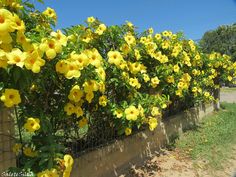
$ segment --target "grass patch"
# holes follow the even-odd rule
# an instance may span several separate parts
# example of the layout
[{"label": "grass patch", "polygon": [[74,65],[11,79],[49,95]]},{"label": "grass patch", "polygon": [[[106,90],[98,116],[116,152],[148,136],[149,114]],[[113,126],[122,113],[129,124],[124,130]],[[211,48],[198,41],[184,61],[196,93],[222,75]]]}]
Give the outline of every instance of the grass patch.
[{"label": "grass patch", "polygon": [[200,126],[195,130],[188,131],[183,134],[176,142],[176,147],[185,153],[187,152],[193,159],[203,160],[207,161],[207,166],[208,166],[214,169],[222,169],[222,162],[229,158],[231,154],[232,150],[232,146],[236,144],[236,104],[224,103],[222,105],[222,109],[218,112],[206,118]]},{"label": "grass patch", "polygon": [[229,87],[231,88],[223,87],[225,88],[221,88],[221,92],[228,92],[226,93],[231,92],[232,92],[236,91],[236,87]]}]

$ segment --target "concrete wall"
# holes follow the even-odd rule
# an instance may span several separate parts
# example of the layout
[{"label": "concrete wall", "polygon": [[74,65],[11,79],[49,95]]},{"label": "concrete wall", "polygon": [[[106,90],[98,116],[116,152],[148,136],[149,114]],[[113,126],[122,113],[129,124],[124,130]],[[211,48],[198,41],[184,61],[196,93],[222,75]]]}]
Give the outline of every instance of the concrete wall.
[{"label": "concrete wall", "polygon": [[155,151],[164,146],[169,142],[171,137],[175,136],[182,133],[186,129],[200,122],[204,116],[212,112],[213,112],[213,105],[208,105],[194,108],[171,117],[159,123],[158,127],[152,132],[148,130],[143,131],[128,137],[122,140],[118,140],[111,144],[107,146],[98,149],[83,155],[77,159],[76,158],[74,166],[71,177],[109,177],[118,176],[133,164],[140,164],[149,156]]},{"label": "concrete wall", "polygon": [[12,148],[14,144],[14,137],[13,139],[14,133],[14,122],[11,116],[10,115],[10,111],[8,111],[5,109],[1,108],[0,111],[0,175],[7,169],[11,166],[16,166],[16,162],[15,155],[12,151]]}]

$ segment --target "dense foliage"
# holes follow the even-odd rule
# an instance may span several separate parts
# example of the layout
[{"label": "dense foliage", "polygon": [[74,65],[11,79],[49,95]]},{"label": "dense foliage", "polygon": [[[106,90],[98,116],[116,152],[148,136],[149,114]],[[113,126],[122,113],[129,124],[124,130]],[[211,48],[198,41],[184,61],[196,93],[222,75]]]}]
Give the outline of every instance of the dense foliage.
[{"label": "dense foliage", "polygon": [[235,61],[236,61],[236,24],[232,24],[234,25],[223,25],[218,27],[217,29],[206,32],[202,38],[199,43],[202,48],[203,51],[208,53],[215,52],[223,53],[228,55],[231,56],[232,60]]},{"label": "dense foliage", "polygon": [[236,63],[232,63],[229,56],[216,53],[206,55],[201,52],[192,40],[185,40],[181,34],[173,34],[169,31],[154,34],[152,27],[139,35],[135,27],[130,21],[120,26],[107,26],[94,17],[90,17],[85,21],[86,25],[73,26],[62,31],[53,31],[51,26],[55,24],[57,17],[54,9],[48,8],[43,12],[35,11],[31,4],[18,2],[19,1],[2,1],[2,6],[0,10],[0,86],[1,100],[4,106],[8,108],[14,107],[20,135],[27,134],[27,138],[20,138],[13,148],[14,152],[19,156],[21,169],[30,170],[39,177],[48,176],[70,176],[73,164],[73,158],[67,153],[66,143],[76,138],[81,138],[80,132],[86,132],[86,137],[93,133],[95,128],[102,124],[106,124],[108,130],[100,130],[109,132],[109,130],[115,131],[118,135],[129,135],[135,130],[148,126],[151,131],[156,128],[164,110],[168,108],[179,109],[181,105],[192,106],[200,103],[214,100],[212,93],[215,88],[220,88],[220,81],[231,81],[236,74]]}]

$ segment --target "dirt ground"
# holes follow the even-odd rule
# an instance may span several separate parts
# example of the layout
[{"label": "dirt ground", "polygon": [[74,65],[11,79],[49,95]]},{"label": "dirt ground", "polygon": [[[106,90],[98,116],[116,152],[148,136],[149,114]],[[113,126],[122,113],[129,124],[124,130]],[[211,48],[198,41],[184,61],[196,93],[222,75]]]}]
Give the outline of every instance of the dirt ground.
[{"label": "dirt ground", "polygon": [[[226,161],[223,165],[223,170],[211,170],[206,168],[206,162],[202,161],[194,161],[185,155],[185,156],[176,149],[172,151],[163,150],[160,152],[156,152],[150,159],[145,162],[143,166],[138,166],[140,167],[133,166],[128,173],[119,177],[236,177],[236,144],[233,148],[233,152],[231,158]],[[231,92],[227,92],[221,93],[221,101],[231,102],[229,103],[236,102],[236,91]]]}]

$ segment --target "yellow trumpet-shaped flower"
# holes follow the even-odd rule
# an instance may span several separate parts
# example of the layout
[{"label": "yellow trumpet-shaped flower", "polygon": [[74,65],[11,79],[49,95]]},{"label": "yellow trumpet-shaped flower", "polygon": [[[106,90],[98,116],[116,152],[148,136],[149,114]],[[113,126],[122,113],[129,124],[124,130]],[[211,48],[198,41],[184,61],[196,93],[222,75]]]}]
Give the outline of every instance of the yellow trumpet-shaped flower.
[{"label": "yellow trumpet-shaped flower", "polygon": [[149,122],[148,120],[149,128],[152,132],[155,128],[156,128],[158,124],[157,119],[153,117],[149,117]]},{"label": "yellow trumpet-shaped flower", "polygon": [[100,97],[99,98],[99,105],[103,106],[104,108],[107,104],[107,100],[108,101],[106,96],[104,95]]},{"label": "yellow trumpet-shaped flower", "polygon": [[125,35],[124,38],[128,45],[134,45],[136,43],[136,39],[135,38],[132,34],[129,33]]},{"label": "yellow trumpet-shaped flower", "polygon": [[127,136],[131,134],[132,133],[132,129],[127,127],[125,130],[125,135]]},{"label": "yellow trumpet-shaped flower", "polygon": [[68,168],[72,168],[74,161],[74,160],[71,155],[67,154],[65,156],[64,154],[64,159],[65,167]]},{"label": "yellow trumpet-shaped flower", "polygon": [[159,85],[160,79],[159,81],[158,77],[153,77],[155,78],[151,78],[151,85],[153,88],[157,87],[158,83]]},{"label": "yellow trumpet-shaped flower", "polygon": [[82,119],[78,121],[78,125],[81,129],[82,128],[88,124],[88,119],[84,117]]},{"label": "yellow trumpet-shaped flower", "polygon": [[13,65],[15,65],[19,67],[23,68],[25,59],[26,59],[26,53],[21,51],[20,49],[16,48],[14,48],[11,52],[6,55],[8,60],[8,64]]},{"label": "yellow trumpet-shaped flower", "polygon": [[24,62],[25,67],[29,70],[32,70],[32,72],[37,73],[39,73],[42,66],[44,66],[45,62],[46,61],[41,58],[40,57],[37,51],[35,51],[31,53],[27,53],[26,58]]},{"label": "yellow trumpet-shaped flower", "polygon": [[71,103],[67,103],[64,108],[64,110],[66,113],[66,114],[70,116],[71,115],[74,113],[75,113],[75,106]]},{"label": "yellow trumpet-shaped flower", "polygon": [[12,23],[11,24],[13,29],[24,32],[26,27],[25,28],[25,24],[24,21],[19,18],[19,16],[18,16],[15,14],[14,14],[12,19]]},{"label": "yellow trumpet-shaped flower", "polygon": [[49,7],[47,7],[47,9],[42,13],[45,15],[55,20],[56,22],[57,18],[57,15],[54,9],[53,9]]},{"label": "yellow trumpet-shaped flower", "polygon": [[99,35],[102,35],[106,29],[107,28],[105,24],[100,24],[96,30],[95,33]]},{"label": "yellow trumpet-shaped flower", "polygon": [[129,120],[133,120],[133,121],[137,120],[137,119],[139,115],[139,110],[134,106],[132,105],[127,108],[125,110],[126,119]]},{"label": "yellow trumpet-shaped flower", "polygon": [[152,116],[156,116],[161,115],[161,114],[158,107],[153,107],[151,111]]},{"label": "yellow trumpet-shaped flower", "polygon": [[91,92],[87,92],[86,96],[86,100],[90,103],[91,103],[93,98],[94,98],[94,94],[91,90]]},{"label": "yellow trumpet-shaped flower", "polygon": [[24,147],[23,152],[26,156],[31,157],[36,157],[38,153],[36,153],[38,152],[31,149],[33,148],[28,147]]},{"label": "yellow trumpet-shaped flower", "polygon": [[40,120],[37,118],[30,117],[30,119],[29,117],[24,125],[24,127],[27,131],[32,132],[36,131],[40,129]]},{"label": "yellow trumpet-shaped flower", "polygon": [[83,96],[83,92],[80,88],[79,85],[77,85],[73,86],[73,87],[70,91],[69,95],[68,96],[69,100],[76,102],[79,102]]},{"label": "yellow trumpet-shaped flower", "polygon": [[42,52],[45,52],[48,59],[51,60],[55,58],[57,54],[61,52],[62,50],[61,42],[60,44],[57,40],[53,39],[43,39],[41,45],[40,43],[39,47]]},{"label": "yellow trumpet-shaped flower", "polygon": [[37,177],[59,177],[58,171],[55,169],[47,170],[49,169],[45,170],[37,174]]},{"label": "yellow trumpet-shaped flower", "polygon": [[21,101],[20,95],[18,90],[14,89],[5,89],[5,91],[1,97],[0,96],[1,101],[3,101],[5,106],[7,107],[11,107],[15,105],[17,105],[22,102]]},{"label": "yellow trumpet-shaped flower", "polygon": [[87,20],[88,23],[93,23],[96,19],[92,16],[90,17],[88,17]]},{"label": "yellow trumpet-shaped flower", "polygon": [[66,46],[67,44],[68,38],[60,31],[62,30],[57,30],[55,33],[53,30],[53,33],[52,31],[50,35],[54,37],[62,46]]},{"label": "yellow trumpet-shaped flower", "polygon": [[15,154],[18,155],[19,154],[22,147],[22,144],[18,143],[16,143],[13,147],[12,149]]},{"label": "yellow trumpet-shaped flower", "polygon": [[123,59],[123,58],[119,51],[109,51],[107,55],[108,55],[108,62],[111,64],[115,64],[116,66],[120,65],[120,64]]},{"label": "yellow trumpet-shaped flower", "polygon": [[13,16],[11,12],[5,9],[1,8],[0,11],[0,32],[1,34],[5,34],[11,32],[15,31],[14,30],[12,27]]}]

